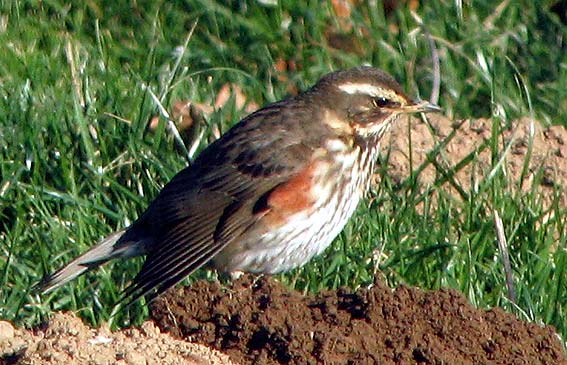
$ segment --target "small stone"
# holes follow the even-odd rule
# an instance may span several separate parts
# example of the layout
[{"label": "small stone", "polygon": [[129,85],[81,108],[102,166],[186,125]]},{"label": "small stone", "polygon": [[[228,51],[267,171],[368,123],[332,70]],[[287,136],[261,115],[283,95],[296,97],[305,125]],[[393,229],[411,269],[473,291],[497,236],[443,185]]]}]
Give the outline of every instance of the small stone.
[{"label": "small stone", "polygon": [[160,330],[154,323],[150,321],[146,321],[141,325],[141,329],[144,334],[148,337],[156,337],[160,334]]},{"label": "small stone", "polygon": [[145,356],[142,354],[136,351],[129,351],[124,355],[124,359],[128,365],[147,365],[147,361]]},{"label": "small stone", "polygon": [[0,321],[0,340],[4,340],[13,338],[15,334],[15,332],[14,328],[11,323],[10,323],[6,321]]}]

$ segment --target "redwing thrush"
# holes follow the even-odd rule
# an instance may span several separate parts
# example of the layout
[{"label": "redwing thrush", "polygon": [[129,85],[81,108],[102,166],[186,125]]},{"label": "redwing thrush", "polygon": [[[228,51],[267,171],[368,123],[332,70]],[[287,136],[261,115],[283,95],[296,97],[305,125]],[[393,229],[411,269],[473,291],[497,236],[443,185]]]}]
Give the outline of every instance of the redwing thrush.
[{"label": "redwing thrush", "polygon": [[112,259],[146,255],[146,262],[124,294],[125,299],[134,300],[148,293],[158,295],[206,263],[224,272],[278,273],[303,265],[326,248],[344,227],[369,185],[381,139],[392,123],[407,113],[439,111],[438,107],[426,102],[415,102],[406,96],[393,78],[377,68],[359,67],[350,70],[334,72],[322,77],[315,86],[300,95],[268,105],[246,117],[203,151],[193,164],[180,172],[166,185],[142,216],[128,228],[111,235],[58,271],[44,278],[38,287],[47,292]]}]

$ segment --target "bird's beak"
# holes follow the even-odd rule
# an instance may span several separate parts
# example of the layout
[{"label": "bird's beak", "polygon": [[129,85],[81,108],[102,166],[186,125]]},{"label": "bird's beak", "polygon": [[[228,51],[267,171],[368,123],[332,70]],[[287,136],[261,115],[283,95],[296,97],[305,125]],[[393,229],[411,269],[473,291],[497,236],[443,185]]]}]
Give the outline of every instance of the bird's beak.
[{"label": "bird's beak", "polygon": [[403,107],[403,112],[406,113],[416,113],[421,112],[425,113],[432,112],[442,112],[442,109],[438,106],[427,101],[417,101],[413,103]]}]

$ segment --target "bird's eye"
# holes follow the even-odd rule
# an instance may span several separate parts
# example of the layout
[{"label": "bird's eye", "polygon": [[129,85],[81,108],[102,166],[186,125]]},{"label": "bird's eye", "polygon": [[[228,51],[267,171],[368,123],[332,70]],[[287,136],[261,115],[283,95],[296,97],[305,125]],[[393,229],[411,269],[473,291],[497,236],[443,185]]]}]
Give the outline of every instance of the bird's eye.
[{"label": "bird's eye", "polygon": [[377,107],[384,107],[392,105],[393,103],[392,101],[384,97],[376,97],[374,98],[373,99],[373,104]]}]

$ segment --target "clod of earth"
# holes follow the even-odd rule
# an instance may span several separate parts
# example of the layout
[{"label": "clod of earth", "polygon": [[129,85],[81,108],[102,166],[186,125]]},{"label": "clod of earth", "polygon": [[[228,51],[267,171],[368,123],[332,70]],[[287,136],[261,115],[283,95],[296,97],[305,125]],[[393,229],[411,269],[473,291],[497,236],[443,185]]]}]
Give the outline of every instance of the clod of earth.
[{"label": "clod of earth", "polygon": [[500,309],[483,310],[472,307],[463,295],[451,289],[429,292],[404,286],[393,290],[378,280],[373,286],[356,290],[342,289],[305,296],[298,292],[289,290],[272,278],[246,275],[225,288],[216,282],[199,281],[188,287],[179,287],[168,292],[157,300],[152,307],[152,318],[162,330],[178,337],[216,348],[229,355],[233,361],[242,364],[489,364],[567,364],[567,359],[557,335],[552,327],[523,322]]}]

